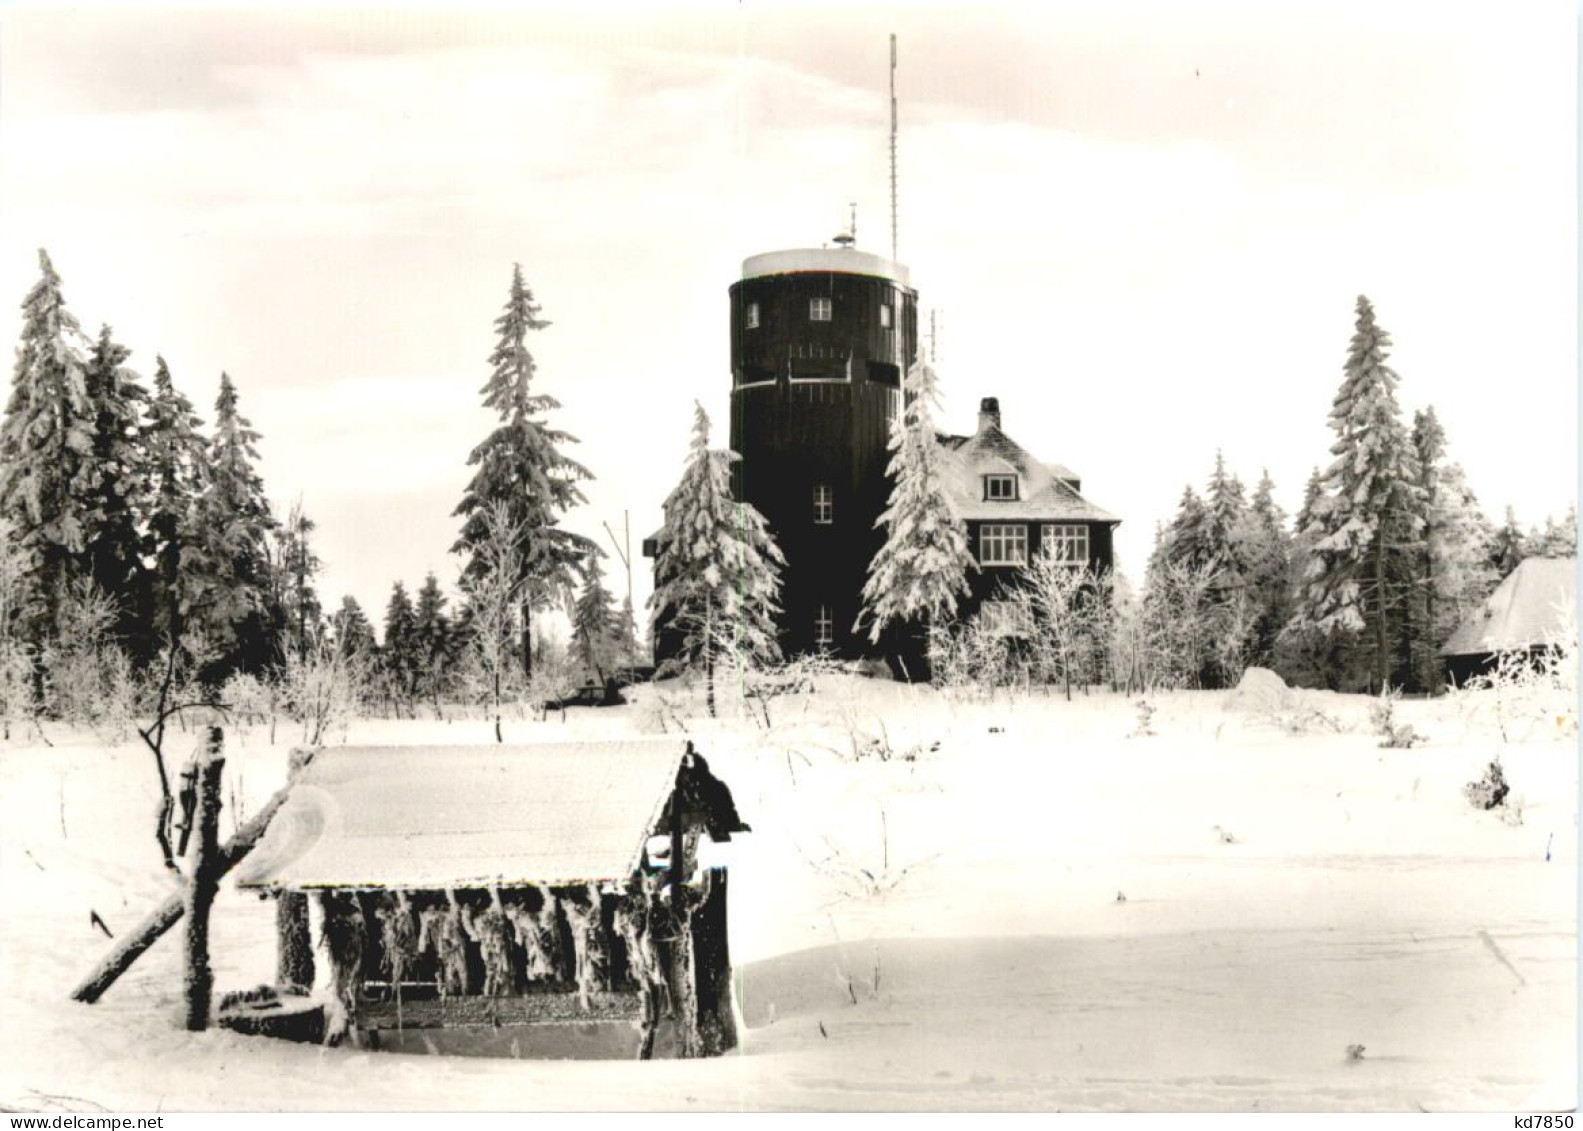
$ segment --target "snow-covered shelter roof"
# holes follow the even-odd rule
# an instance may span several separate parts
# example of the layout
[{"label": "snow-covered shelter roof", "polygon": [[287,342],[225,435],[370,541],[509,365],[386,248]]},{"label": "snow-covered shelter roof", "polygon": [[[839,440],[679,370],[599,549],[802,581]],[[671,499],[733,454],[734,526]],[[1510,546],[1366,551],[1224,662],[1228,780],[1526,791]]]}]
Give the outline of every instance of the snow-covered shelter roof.
[{"label": "snow-covered shelter roof", "polygon": [[[1085,499],[1072,485],[1076,475],[1060,465],[1040,463],[1001,430],[998,424],[986,423],[973,436],[939,436],[949,500],[954,513],[962,520],[1056,521],[1089,521],[1119,523],[1119,519]],[[983,476],[1015,472],[1020,480],[1017,499],[985,499]]]},{"label": "snow-covered shelter roof", "polygon": [[1446,656],[1472,655],[1525,650],[1555,642],[1565,628],[1566,613],[1576,610],[1576,557],[1559,558],[1525,558],[1480,607],[1452,635],[1440,652]]},{"label": "snow-covered shelter roof", "polygon": [[640,863],[643,847],[675,787],[688,743],[681,738],[531,745],[324,748],[298,773],[287,799],[256,848],[236,870],[239,886],[256,888],[368,888],[423,889],[626,880]]}]

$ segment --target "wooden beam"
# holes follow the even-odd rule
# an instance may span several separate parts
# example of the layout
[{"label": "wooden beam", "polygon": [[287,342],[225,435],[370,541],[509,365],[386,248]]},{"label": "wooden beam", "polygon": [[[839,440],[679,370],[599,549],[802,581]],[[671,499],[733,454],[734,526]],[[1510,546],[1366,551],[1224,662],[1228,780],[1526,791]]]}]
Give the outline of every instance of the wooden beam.
[{"label": "wooden beam", "polygon": [[584,1009],[576,991],[568,992],[533,992],[517,995],[495,997],[476,995],[402,1001],[399,1012],[396,1001],[359,1001],[357,1023],[361,1030],[432,1028],[477,1025],[482,1026],[514,1024],[575,1023],[598,1021],[641,1021],[643,1014],[643,994],[633,991],[595,991],[588,994],[588,1007]]}]

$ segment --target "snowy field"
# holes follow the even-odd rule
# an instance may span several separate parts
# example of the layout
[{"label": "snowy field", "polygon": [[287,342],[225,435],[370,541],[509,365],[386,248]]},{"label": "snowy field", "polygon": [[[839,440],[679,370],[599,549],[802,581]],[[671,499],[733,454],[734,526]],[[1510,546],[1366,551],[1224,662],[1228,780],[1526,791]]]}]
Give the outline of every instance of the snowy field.
[{"label": "snowy field", "polygon": [[[156,790],[152,759],[141,745],[59,730],[0,748],[0,967],[11,976],[0,1044],[0,1107],[43,1110],[731,1108],[774,1109],[1484,1110],[1569,1109],[1576,1103],[1577,744],[1538,717],[1502,736],[1481,698],[1406,703],[1397,712],[1430,740],[1414,750],[1378,749],[1364,697],[1317,696],[1313,701],[1348,729],[1292,735],[1214,692],[1159,695],[1150,737],[1130,737],[1139,722],[1129,699],[1108,695],[957,701],[927,689],[838,677],[811,695],[772,701],[773,730],[745,716],[711,722],[680,688],[637,688],[630,706],[507,723],[510,742],[673,732],[681,719],[756,831],[732,847],[731,928],[745,1028],[741,1055],[701,1062],[508,1061],[322,1049],[178,1028],[178,935],[164,938],[95,1007],[70,1003],[66,994],[110,945],[89,920],[94,911],[119,935],[170,889],[148,829]],[[243,989],[273,977],[272,905],[224,888],[215,913],[217,987]],[[293,728],[283,722],[273,746],[264,727],[229,733],[224,834],[282,783]],[[333,734],[334,743],[488,742],[486,722],[361,720]],[[1473,810],[1462,790],[1499,753],[1521,817]],[[194,740],[178,732],[167,744],[178,767]]]}]

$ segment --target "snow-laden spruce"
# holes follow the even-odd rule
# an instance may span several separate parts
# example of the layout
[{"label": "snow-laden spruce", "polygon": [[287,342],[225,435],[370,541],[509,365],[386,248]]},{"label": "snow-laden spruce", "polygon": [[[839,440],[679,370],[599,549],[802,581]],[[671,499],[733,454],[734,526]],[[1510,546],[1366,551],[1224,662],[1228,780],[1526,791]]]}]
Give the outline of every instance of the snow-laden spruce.
[{"label": "snow-laden spruce", "polygon": [[[183,568],[193,579],[190,598],[210,644],[228,654],[260,636],[259,619],[264,613],[268,566],[268,539],[275,526],[261,477],[255,469],[259,434],[239,411],[236,389],[228,373],[222,372],[220,391],[216,401],[214,435],[208,446],[206,475],[197,504],[194,547],[183,558]],[[254,655],[253,666],[262,666],[273,657]]]},{"label": "snow-laden spruce", "polygon": [[871,641],[876,641],[890,622],[928,622],[949,618],[968,589],[967,570],[978,567],[969,549],[965,525],[954,516],[946,495],[933,414],[938,405],[937,379],[932,367],[919,362],[905,381],[910,403],[891,423],[889,472],[893,485],[888,506],[875,524],[886,529],[886,541],[872,559],[862,593],[863,607],[854,630],[867,627]]},{"label": "snow-laden spruce", "polygon": [[586,678],[606,689],[606,695],[611,694],[613,680],[620,662],[617,616],[612,596],[606,587],[598,553],[588,557],[585,582],[573,609],[572,655],[581,667]]},{"label": "snow-laden spruce", "polygon": [[114,636],[131,642],[142,630],[143,540],[138,523],[147,492],[146,461],[139,442],[148,395],[135,372],[125,366],[131,350],[114,340],[110,326],[103,325],[94,346],[86,373],[88,394],[94,425],[92,453],[83,471],[84,509],[89,531],[86,572],[100,592],[118,599]]},{"label": "snow-laden spruce", "polygon": [[537,365],[525,345],[528,332],[549,326],[516,264],[507,303],[495,324],[499,338],[490,359],[492,374],[481,390],[485,406],[497,413],[501,424],[469,454],[468,465],[478,468],[454,514],[466,517],[461,534],[452,551],[469,555],[463,577],[475,577],[484,564],[476,549],[486,536],[484,511],[491,502],[505,502],[513,527],[522,529],[520,595],[522,667],[532,673],[531,613],[536,608],[542,608],[570,592],[587,558],[598,550],[591,541],[557,525],[572,506],[586,502],[578,483],[593,479],[592,472],[562,453],[561,447],[577,439],[544,423],[545,414],[561,406],[554,397],[531,391]]},{"label": "snow-laden spruce", "polygon": [[680,482],[664,503],[665,520],[655,565],[656,583],[650,602],[653,631],[674,634],[675,652],[659,666],[661,675],[702,667],[706,677],[709,711],[715,711],[714,680],[718,662],[772,661],[780,657],[774,618],[778,612],[779,570],[786,563],[761,514],[751,505],[734,501],[729,486],[730,467],[740,457],[729,451],[711,451],[708,446],[710,422],[701,405],[696,404],[691,444]]},{"label": "snow-laden spruce", "polygon": [[1355,330],[1345,368],[1345,376],[1329,417],[1337,438],[1331,449],[1335,459],[1324,476],[1321,495],[1310,504],[1313,549],[1297,604],[1296,625],[1326,634],[1368,632],[1372,638],[1373,684],[1381,689],[1391,681],[1392,644],[1390,623],[1408,598],[1410,567],[1402,562],[1420,539],[1422,491],[1417,482],[1416,456],[1403,423],[1396,395],[1399,376],[1386,364],[1390,336],[1376,324],[1373,307],[1367,298],[1359,295]]},{"label": "snow-laden spruce", "polygon": [[147,522],[154,560],[153,624],[157,639],[181,645],[188,628],[188,617],[202,595],[201,572],[191,567],[199,540],[194,502],[202,494],[206,480],[207,444],[200,431],[202,422],[187,397],[176,388],[164,358],[157,355],[153,394],[143,440],[151,482],[151,501]]},{"label": "snow-laden spruce", "polygon": [[88,341],[75,317],[66,309],[59,278],[46,252],[39,250],[40,278],[22,303],[23,323],[10,395],[0,430],[0,516],[11,523],[21,553],[24,581],[22,614],[28,636],[36,641],[54,632],[57,608],[91,535],[82,503],[85,466],[93,449],[94,424],[86,377]]}]

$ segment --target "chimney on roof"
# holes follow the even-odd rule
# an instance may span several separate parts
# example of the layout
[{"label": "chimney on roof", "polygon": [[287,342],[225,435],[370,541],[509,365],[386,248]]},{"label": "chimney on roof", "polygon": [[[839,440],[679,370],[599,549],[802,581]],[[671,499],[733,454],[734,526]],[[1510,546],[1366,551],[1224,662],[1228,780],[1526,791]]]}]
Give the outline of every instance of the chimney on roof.
[{"label": "chimney on roof", "polygon": [[986,397],[981,400],[978,421],[978,431],[982,434],[989,426],[999,429],[1001,422],[1001,416],[998,398],[994,397]]}]

